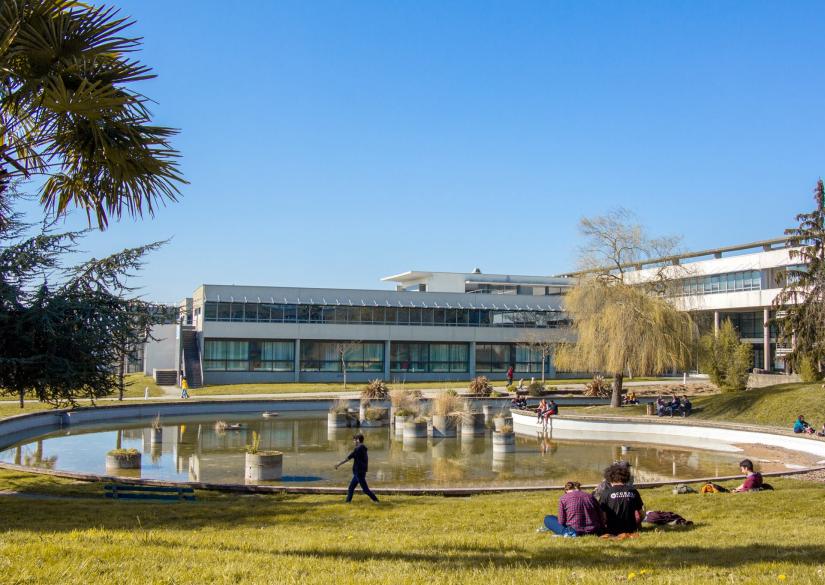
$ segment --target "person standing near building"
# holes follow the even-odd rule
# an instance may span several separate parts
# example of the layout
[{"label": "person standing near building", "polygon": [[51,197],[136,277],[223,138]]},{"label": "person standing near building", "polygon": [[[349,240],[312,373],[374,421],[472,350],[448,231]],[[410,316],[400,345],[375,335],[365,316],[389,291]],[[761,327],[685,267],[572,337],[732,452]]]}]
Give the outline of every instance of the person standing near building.
[{"label": "person standing near building", "polygon": [[507,371],[506,375],[508,383],[507,385],[510,386],[513,384],[514,370],[513,366],[511,365],[510,365]]},{"label": "person standing near building", "polygon": [[378,503],[378,499],[368,486],[366,480],[366,474],[368,470],[368,457],[367,448],[364,444],[364,438],[363,434],[359,433],[352,438],[355,444],[353,451],[343,460],[335,465],[335,470],[348,461],[353,459],[353,477],[349,485],[346,500],[347,503],[351,502],[354,492],[356,486],[360,484],[363,493],[369,497],[374,503]]},{"label": "person standing near building", "polygon": [[189,398],[188,389],[189,388],[187,379],[185,377],[181,377],[181,398],[183,399],[187,399]]}]

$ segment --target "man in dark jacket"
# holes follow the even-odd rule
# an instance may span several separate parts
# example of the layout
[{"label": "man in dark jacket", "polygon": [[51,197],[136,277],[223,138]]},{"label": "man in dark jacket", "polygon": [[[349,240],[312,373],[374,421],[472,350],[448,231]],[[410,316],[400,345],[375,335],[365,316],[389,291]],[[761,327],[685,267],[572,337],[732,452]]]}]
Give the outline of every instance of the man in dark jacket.
[{"label": "man in dark jacket", "polygon": [[378,499],[375,495],[369,488],[366,481],[366,474],[368,470],[368,458],[367,447],[363,444],[364,440],[364,436],[358,432],[353,438],[355,446],[352,452],[348,455],[346,459],[335,465],[335,470],[348,461],[353,459],[353,477],[349,485],[346,502],[351,502],[356,485],[360,484],[363,492],[374,501],[372,502],[378,503]]}]

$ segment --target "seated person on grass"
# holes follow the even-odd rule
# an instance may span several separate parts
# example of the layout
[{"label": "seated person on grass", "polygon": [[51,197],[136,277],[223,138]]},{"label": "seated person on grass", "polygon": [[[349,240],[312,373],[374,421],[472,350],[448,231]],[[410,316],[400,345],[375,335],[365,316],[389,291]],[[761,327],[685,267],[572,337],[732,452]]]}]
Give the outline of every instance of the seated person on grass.
[{"label": "seated person on grass", "polygon": [[630,466],[624,462],[611,464],[605,469],[604,476],[609,485],[600,492],[598,500],[605,515],[606,525],[606,533],[613,535],[637,532],[641,522],[644,518],[644,504],[639,492],[628,484],[631,479]]},{"label": "seated person on grass", "polygon": [[814,430],[804,419],[804,415],[799,415],[798,418],[794,424],[793,429],[793,433],[800,433],[813,434]]},{"label": "seated person on grass", "polygon": [[754,472],[752,460],[744,459],[739,463],[741,472],[746,474],[746,479],[740,486],[732,490],[734,492],[746,492],[760,489],[763,484],[763,479],[760,473]]},{"label": "seated person on grass", "polygon": [[568,481],[565,486],[565,494],[560,498],[558,506],[558,516],[549,515],[544,518],[545,527],[556,534],[570,537],[592,535],[600,535],[604,530],[604,520],[602,512],[598,504],[591,494],[581,491],[579,482]]}]

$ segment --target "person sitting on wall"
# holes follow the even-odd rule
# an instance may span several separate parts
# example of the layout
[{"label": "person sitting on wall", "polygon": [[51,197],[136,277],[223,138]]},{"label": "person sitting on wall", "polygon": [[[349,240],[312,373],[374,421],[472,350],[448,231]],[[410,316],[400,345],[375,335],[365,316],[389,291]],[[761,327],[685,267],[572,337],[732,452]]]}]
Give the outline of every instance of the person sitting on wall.
[{"label": "person sitting on wall", "polygon": [[551,399],[547,406],[545,417],[546,418],[557,415],[559,411],[557,403],[552,399]]},{"label": "person sitting on wall", "polygon": [[679,399],[676,395],[673,395],[672,400],[668,403],[667,407],[669,411],[670,416],[672,417],[676,414],[681,412],[681,403]]},{"label": "person sitting on wall", "polygon": [[607,533],[613,535],[637,532],[645,515],[643,501],[638,491],[628,484],[631,478],[630,465],[619,463],[615,463],[605,469],[604,477],[609,484],[600,494],[598,500],[605,515]]},{"label": "person sitting on wall", "polygon": [[565,484],[565,494],[559,499],[558,508],[558,516],[549,515],[545,517],[544,524],[547,529],[559,535],[571,537],[601,534],[604,530],[604,517],[598,503],[592,495],[582,491],[579,482],[569,481]]},{"label": "person sitting on wall", "polygon": [[639,403],[639,402],[635,393],[635,392],[631,391],[626,395],[624,397],[624,404],[629,405],[635,405]]},{"label": "person sitting on wall", "polygon": [[687,395],[683,395],[681,409],[683,417],[691,415],[692,411],[692,404]]},{"label": "person sitting on wall", "polygon": [[656,401],[656,409],[657,415],[661,417],[665,415],[667,410],[667,406],[663,397],[660,396]]},{"label": "person sitting on wall", "polygon": [[732,490],[734,492],[745,492],[762,489],[763,484],[763,479],[760,473],[754,472],[752,460],[745,459],[740,462],[740,471],[746,474],[746,479],[740,486]]},{"label": "person sitting on wall", "polygon": [[798,433],[813,434],[814,430],[804,419],[804,415],[799,415],[793,427],[793,432]]},{"label": "person sitting on wall", "polygon": [[537,422],[541,422],[544,418],[547,410],[547,404],[546,400],[542,398],[536,410],[537,414]]},{"label": "person sitting on wall", "polygon": [[825,437],[825,423],[823,423],[822,429],[821,431],[816,433],[818,435],[816,436]]}]

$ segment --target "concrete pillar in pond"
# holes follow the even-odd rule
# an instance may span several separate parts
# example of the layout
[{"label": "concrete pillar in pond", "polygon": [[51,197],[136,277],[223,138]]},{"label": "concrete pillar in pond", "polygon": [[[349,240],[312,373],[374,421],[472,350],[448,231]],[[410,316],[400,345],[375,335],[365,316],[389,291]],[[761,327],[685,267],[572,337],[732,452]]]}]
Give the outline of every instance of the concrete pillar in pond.
[{"label": "concrete pillar in pond", "polygon": [[771,363],[770,331],[769,322],[770,314],[768,308],[763,309],[763,327],[764,363],[763,368],[768,371],[772,370]]},{"label": "concrete pillar in pond", "polygon": [[300,381],[300,349],[301,351],[300,343],[300,339],[296,339],[294,347],[294,380],[296,383]]}]

